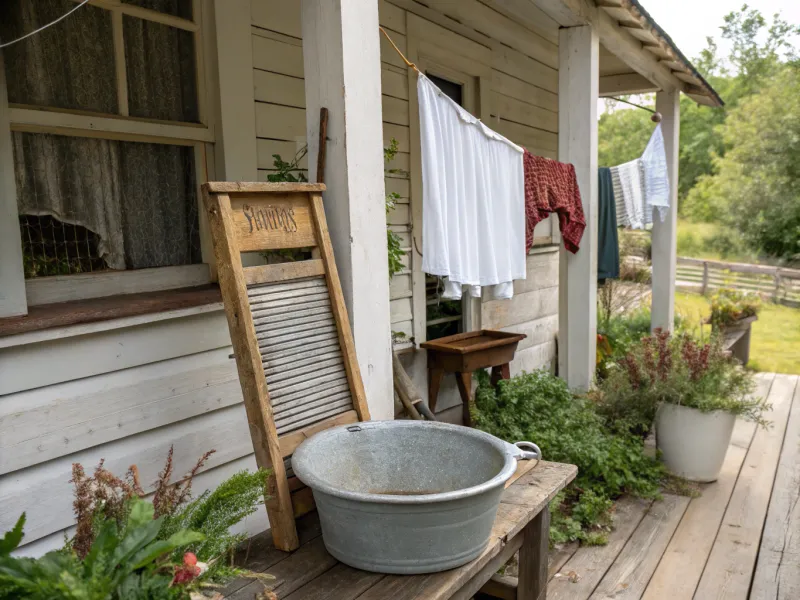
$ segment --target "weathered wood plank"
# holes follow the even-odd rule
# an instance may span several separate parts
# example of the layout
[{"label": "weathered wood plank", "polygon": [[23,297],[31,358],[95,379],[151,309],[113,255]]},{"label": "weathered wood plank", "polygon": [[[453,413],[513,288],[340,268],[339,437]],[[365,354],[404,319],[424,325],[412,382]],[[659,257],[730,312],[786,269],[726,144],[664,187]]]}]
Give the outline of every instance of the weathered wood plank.
[{"label": "weathered wood plank", "polygon": [[548,568],[547,557],[549,545],[550,511],[546,506],[525,528],[522,533],[523,541],[519,554],[518,597],[523,599],[527,598],[540,599],[546,593],[548,578]]},{"label": "weathered wood plank", "polygon": [[800,381],[795,390],[792,406],[761,542],[756,570],[751,589],[750,600],[787,600],[800,598]]},{"label": "weathered wood plank", "polygon": [[321,260],[316,259],[312,260],[283,263],[268,265],[263,265],[244,268],[244,273],[245,281],[248,286],[275,282],[305,277],[320,276],[324,274],[324,266]]},{"label": "weathered wood plank", "polygon": [[[204,203],[212,237],[220,285],[225,303],[225,310],[229,325],[249,428],[258,465],[262,468],[270,468],[268,488],[265,492],[265,500],[276,545],[280,550],[295,550],[299,545],[292,510],[292,506],[266,382],[264,375],[261,356],[247,296],[247,288],[242,269],[240,247],[237,243],[236,227],[229,196],[225,193],[212,194],[217,187],[208,183],[203,186]],[[233,186],[248,188],[247,183]]]},{"label": "weathered wood plank", "polygon": [[95,446],[168,425],[222,408],[241,403],[242,399],[234,364],[227,358],[228,350],[218,350],[133,369],[138,377],[137,382],[112,387],[116,377],[100,376],[107,387],[94,392],[85,380],[60,386],[63,395],[54,400],[47,390],[32,390],[17,397],[8,396],[3,399],[0,412],[0,474],[18,470]]},{"label": "weathered wood plank", "polygon": [[382,579],[385,575],[358,570],[341,563],[287,596],[281,596],[288,600],[322,600],[330,598],[336,598],[336,600],[351,600],[356,598],[362,593],[366,591]]},{"label": "weathered wood plank", "polygon": [[[238,548],[234,557],[235,564],[256,573],[270,572],[273,566],[287,559],[287,553],[276,549],[270,531],[267,530],[249,539]],[[241,577],[230,582],[219,592],[225,597],[231,600],[244,597],[248,600],[252,600],[255,590],[263,589],[260,583],[250,578]],[[321,535],[321,528],[317,514],[310,514],[297,520],[298,537],[302,548]],[[246,587],[251,588],[246,591],[236,594],[240,590]],[[276,579],[275,585],[279,584]]]},{"label": "weathered wood plank", "polygon": [[692,600],[718,531],[746,453],[746,449],[730,445],[719,478],[716,482],[702,486],[700,497],[692,499],[679,525],[645,591],[643,600],[663,600],[667,598],[674,600]]},{"label": "weathered wood plank", "polygon": [[[563,564],[558,573],[549,584],[548,593],[550,600],[586,598],[592,593],[616,559],[652,505],[652,501],[638,499],[625,496],[614,505],[613,522],[613,529],[609,536],[608,544],[604,546],[584,546],[575,551],[571,558]],[[578,578],[571,578],[568,574],[575,572]]]},{"label": "weathered wood plank", "polygon": [[598,600],[611,598],[620,599],[636,599],[640,598],[647,584],[684,513],[690,498],[666,494],[663,501],[654,502],[590,598],[590,600]]},{"label": "weathered wood plank", "polygon": [[774,408],[768,416],[773,423],[770,429],[761,429],[757,431],[746,457],[715,542],[694,597],[706,599],[734,600],[747,598],[757,556],[765,518],[767,511],[794,391],[798,380],[798,376],[776,375],[768,397]]},{"label": "weathered wood plank", "polygon": [[345,367],[351,388],[354,407],[361,421],[370,421],[370,415],[367,403],[348,315],[342,291],[337,268],[333,254],[322,198],[320,194],[312,194],[310,200],[319,252],[326,268],[326,278],[328,285],[333,313],[336,319],[340,346],[345,357]]},{"label": "weathered wood plank", "polygon": [[[338,563],[326,550],[321,536],[313,539],[288,556],[283,560],[270,566],[266,571],[276,579],[268,584],[270,588],[284,598],[307,583],[317,578],[334,567]],[[257,581],[252,581],[231,595],[226,596],[226,600],[252,600],[256,593],[264,592],[264,585]]]}]

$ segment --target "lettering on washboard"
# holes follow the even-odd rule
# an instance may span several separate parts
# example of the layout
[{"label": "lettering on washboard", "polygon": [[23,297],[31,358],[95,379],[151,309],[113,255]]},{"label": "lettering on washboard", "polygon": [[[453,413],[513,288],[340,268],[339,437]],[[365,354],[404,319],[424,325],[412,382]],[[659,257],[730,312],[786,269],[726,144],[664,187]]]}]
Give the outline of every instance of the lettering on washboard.
[{"label": "lettering on washboard", "polygon": [[242,212],[247,219],[250,227],[250,234],[254,231],[269,230],[282,230],[289,233],[296,232],[298,228],[294,216],[294,209],[278,207],[268,206],[264,208],[256,208],[245,204],[242,207]]}]

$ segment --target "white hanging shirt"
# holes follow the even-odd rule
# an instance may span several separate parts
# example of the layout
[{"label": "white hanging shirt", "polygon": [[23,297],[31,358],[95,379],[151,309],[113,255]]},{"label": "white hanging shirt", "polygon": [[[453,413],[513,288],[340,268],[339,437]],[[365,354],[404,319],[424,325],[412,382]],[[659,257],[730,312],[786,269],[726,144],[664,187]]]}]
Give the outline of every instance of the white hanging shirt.
[{"label": "white hanging shirt", "polygon": [[419,74],[417,88],[420,117],[423,187],[423,252],[422,271],[446,278],[444,298],[459,299],[463,286],[468,286],[469,295],[477,295],[481,286],[498,286],[493,290],[496,298],[510,298],[513,294],[513,280],[526,278],[526,270],[523,149],[490,129],[448,97],[424,75]]},{"label": "white hanging shirt", "polygon": [[[660,219],[663,223],[670,205],[670,187],[663,134],[660,122],[653,132],[641,159],[644,169],[645,203],[649,214],[654,207],[659,214]],[[649,220],[652,222],[652,213]]]}]

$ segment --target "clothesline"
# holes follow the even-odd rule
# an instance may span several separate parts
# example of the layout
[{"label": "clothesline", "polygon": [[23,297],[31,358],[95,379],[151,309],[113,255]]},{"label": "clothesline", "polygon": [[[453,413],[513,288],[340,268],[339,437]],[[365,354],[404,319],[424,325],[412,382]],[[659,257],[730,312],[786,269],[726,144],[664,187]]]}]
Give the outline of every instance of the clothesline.
[{"label": "clothesline", "polygon": [[408,60],[406,57],[383,28],[379,27],[380,31],[386,38],[408,67],[414,69],[417,73],[421,73],[420,72],[416,65]]}]

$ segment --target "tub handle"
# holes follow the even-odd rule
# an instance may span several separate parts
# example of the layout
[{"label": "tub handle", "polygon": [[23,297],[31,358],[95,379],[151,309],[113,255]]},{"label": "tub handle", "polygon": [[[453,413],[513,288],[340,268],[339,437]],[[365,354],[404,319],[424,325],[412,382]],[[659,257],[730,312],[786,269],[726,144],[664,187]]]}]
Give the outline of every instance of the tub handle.
[{"label": "tub handle", "polygon": [[538,460],[542,460],[542,453],[539,447],[534,443],[526,441],[518,441],[513,444],[521,451],[518,460],[530,460],[534,459]]}]

